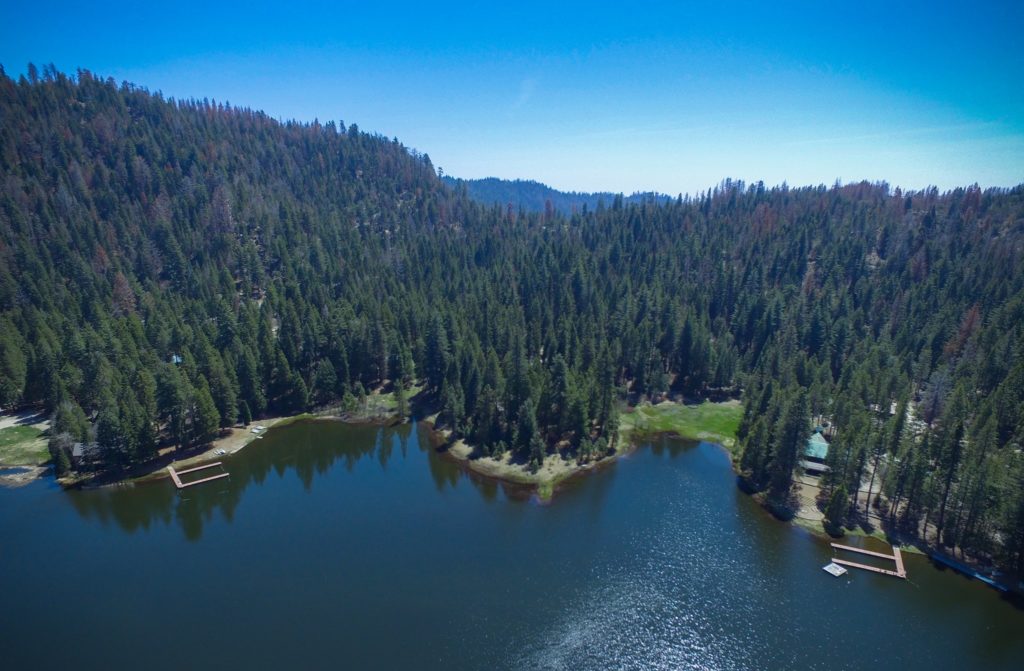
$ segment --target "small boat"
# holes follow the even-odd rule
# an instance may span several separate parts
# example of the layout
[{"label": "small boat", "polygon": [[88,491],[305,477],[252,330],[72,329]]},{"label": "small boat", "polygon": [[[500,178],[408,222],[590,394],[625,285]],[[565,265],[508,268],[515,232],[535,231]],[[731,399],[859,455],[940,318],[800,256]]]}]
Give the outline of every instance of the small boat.
[{"label": "small boat", "polygon": [[846,574],[848,571],[843,566],[838,565],[833,562],[823,567],[823,570],[827,572],[835,577],[839,577]]}]

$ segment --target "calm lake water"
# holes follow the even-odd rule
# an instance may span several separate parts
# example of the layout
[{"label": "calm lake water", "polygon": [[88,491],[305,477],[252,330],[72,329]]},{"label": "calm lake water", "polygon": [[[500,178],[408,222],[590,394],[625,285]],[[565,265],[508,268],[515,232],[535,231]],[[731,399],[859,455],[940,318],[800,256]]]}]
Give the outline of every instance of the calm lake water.
[{"label": "calm lake water", "polygon": [[432,451],[425,431],[410,425],[388,430],[331,423],[302,423],[275,431],[225,461],[232,477],[177,494],[168,480],[129,488],[64,493],[49,480],[0,493],[0,668],[114,668],[693,669],[928,669],[1019,668],[1024,656],[1024,614],[988,588],[936,568],[920,557],[907,557],[908,581],[858,572],[836,580],[821,570],[831,555],[827,544],[768,517],[736,488],[727,457],[717,446],[660,439],[610,467],[574,482],[544,506],[493,483],[476,480]]}]

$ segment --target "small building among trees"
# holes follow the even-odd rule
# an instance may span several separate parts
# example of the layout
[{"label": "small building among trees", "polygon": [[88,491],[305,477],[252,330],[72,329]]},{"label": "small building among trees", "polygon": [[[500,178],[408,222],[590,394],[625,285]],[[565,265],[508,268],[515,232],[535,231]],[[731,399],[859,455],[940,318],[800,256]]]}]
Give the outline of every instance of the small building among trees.
[{"label": "small building among trees", "polygon": [[98,457],[98,449],[95,443],[90,443],[76,442],[71,446],[70,455],[71,466],[76,470],[82,470],[93,462]]},{"label": "small building among trees", "polygon": [[804,457],[800,462],[800,464],[806,474],[814,476],[819,476],[829,469],[824,463],[828,453],[829,448],[829,444],[822,434],[820,427],[816,427],[810,438],[808,439],[804,449]]}]

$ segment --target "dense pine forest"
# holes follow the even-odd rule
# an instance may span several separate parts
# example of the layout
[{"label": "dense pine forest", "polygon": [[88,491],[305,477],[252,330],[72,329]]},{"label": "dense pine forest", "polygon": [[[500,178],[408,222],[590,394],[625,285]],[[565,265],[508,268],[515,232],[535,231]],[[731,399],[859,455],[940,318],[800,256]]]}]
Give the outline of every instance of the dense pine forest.
[{"label": "dense pine forest", "polygon": [[608,206],[620,195],[624,204],[642,203],[646,200],[666,203],[671,197],[653,192],[632,194],[628,196],[606,192],[585,193],[560,191],[539,182],[528,180],[507,180],[495,178],[471,179],[459,179],[444,175],[443,182],[455,190],[464,189],[469,197],[486,205],[496,204],[537,213],[546,212],[550,215],[552,210],[568,215],[587,210],[594,210],[601,204]]},{"label": "dense pine forest", "polygon": [[[816,422],[829,426],[828,517],[836,525],[871,507],[899,531],[1024,568],[1024,189],[902,192],[883,183],[794,188],[728,181],[696,197],[626,203],[620,198],[570,214],[479,203],[439,178],[428,156],[343,122],[283,123],[261,113],[207,100],[174,100],[82,71],[70,78],[50,67],[15,80],[0,71],[0,407],[36,405],[53,414],[51,449],[58,470],[67,469],[73,443],[96,445],[98,468],[118,468],[146,461],[161,447],[204,445],[223,428],[258,417],[335,405],[352,408],[374,390],[394,391],[403,409],[414,384],[444,424],[486,454],[511,452],[526,464],[561,458],[587,462],[611,451],[624,404],[670,394],[693,399],[743,394],[739,466],[743,485],[777,509],[786,507],[803,445]],[[864,497],[866,479],[882,480],[881,494]]]}]

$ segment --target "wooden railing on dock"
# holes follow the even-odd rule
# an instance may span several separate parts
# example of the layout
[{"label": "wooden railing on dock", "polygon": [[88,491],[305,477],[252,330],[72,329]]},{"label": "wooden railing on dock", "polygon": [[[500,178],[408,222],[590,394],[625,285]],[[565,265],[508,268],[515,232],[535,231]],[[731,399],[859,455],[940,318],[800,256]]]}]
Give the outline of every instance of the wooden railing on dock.
[{"label": "wooden railing on dock", "polygon": [[229,473],[222,473],[190,482],[184,484],[180,478],[181,475],[211,468],[221,466],[223,462],[215,462],[213,463],[177,471],[170,465],[166,466],[171,478],[177,488],[180,489],[223,478],[229,477]]},{"label": "wooden railing on dock", "polygon": [[185,474],[214,467],[221,466],[223,462],[216,462],[187,469],[176,471],[179,476]]},{"label": "wooden railing on dock", "polygon": [[832,559],[837,564],[870,571],[903,579],[907,577],[906,571],[904,566],[900,549],[897,547],[893,546],[893,554],[889,555],[856,547],[844,545],[836,543],[830,543],[834,549],[852,552],[894,561],[896,570],[895,571],[841,559]]},{"label": "wooden railing on dock", "polygon": [[229,473],[222,473],[216,475],[194,481],[186,483],[184,483],[183,487],[187,487],[196,485],[207,482],[224,478],[229,477]]},{"label": "wooden railing on dock", "polygon": [[896,577],[905,578],[905,576],[897,572],[851,561],[833,558],[834,563],[855,568],[866,570]]}]

